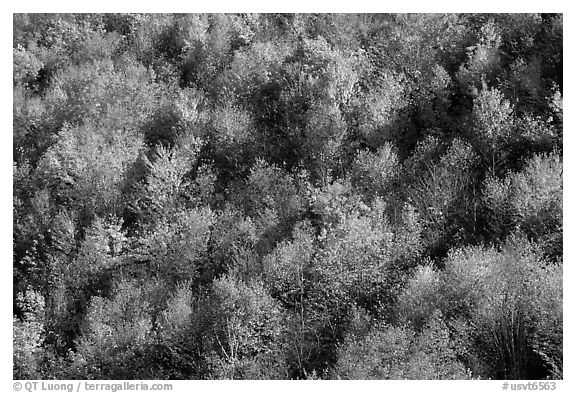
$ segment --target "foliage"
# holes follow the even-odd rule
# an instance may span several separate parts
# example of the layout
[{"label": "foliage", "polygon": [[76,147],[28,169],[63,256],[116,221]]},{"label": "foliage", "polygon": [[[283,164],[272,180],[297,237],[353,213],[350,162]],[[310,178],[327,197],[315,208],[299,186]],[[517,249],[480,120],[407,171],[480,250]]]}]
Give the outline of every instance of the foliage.
[{"label": "foliage", "polygon": [[13,357],[13,374],[15,378],[22,379],[31,379],[40,377],[40,365],[42,358],[42,346],[45,334],[44,327],[44,311],[45,301],[42,295],[32,290],[29,290],[24,293],[19,293],[17,297],[17,301],[23,313],[23,318],[13,317],[13,344],[14,348]]},{"label": "foliage", "polygon": [[383,197],[389,195],[400,171],[397,153],[391,144],[387,143],[381,147],[374,153],[364,150],[359,152],[354,161],[351,175],[352,181],[362,194],[373,197],[379,195]]},{"label": "foliage", "polygon": [[423,235],[433,254],[441,252],[447,241],[462,241],[465,236],[473,235],[476,228],[476,213],[478,204],[475,200],[476,185],[475,171],[478,159],[477,155],[469,144],[459,139],[454,139],[443,155],[437,158],[442,148],[434,139],[427,139],[417,148],[415,154],[406,161],[408,174],[416,170],[419,176],[410,181],[406,191],[409,201],[414,207],[419,216],[424,227]]},{"label": "foliage", "polygon": [[441,318],[441,314],[435,313],[430,322],[420,334],[407,328],[388,326],[374,326],[366,336],[358,337],[354,335],[348,336],[340,350],[339,359],[333,372],[336,378],[343,379],[468,379],[469,375],[463,364],[458,361],[457,352],[454,348],[455,343],[451,340],[449,331]]},{"label": "foliage", "polygon": [[121,282],[117,286],[111,299],[96,297],[92,298],[86,315],[83,329],[84,333],[77,343],[77,350],[71,357],[71,369],[96,379],[127,376],[131,375],[137,366],[138,358],[138,351],[146,344],[147,336],[151,333],[152,323],[148,310],[149,305],[145,298],[143,289],[134,282]]},{"label": "foliage", "polygon": [[503,179],[486,178],[484,200],[488,209],[491,227],[494,234],[502,236],[520,229],[531,238],[541,240],[548,246],[550,254],[557,256],[561,253],[561,246],[560,239],[562,228],[562,159],[555,153],[548,155],[536,155],[529,160],[523,170],[519,173],[510,173]]},{"label": "foliage", "polygon": [[474,101],[474,108],[472,112],[472,130],[473,134],[472,139],[481,153],[492,173],[494,175],[497,169],[505,158],[506,152],[503,148],[506,142],[510,138],[513,122],[513,111],[509,103],[497,89],[483,89]]},{"label": "foliage", "polygon": [[[430,266],[418,268],[400,297],[399,312],[402,318],[417,327],[426,322],[435,309],[453,321],[453,330],[458,333],[468,359],[481,359],[489,374],[499,378],[524,378],[529,373],[546,373],[546,369],[561,373],[562,362],[558,358],[554,360],[538,350],[540,334],[546,335],[546,339],[559,345],[558,327],[559,310],[562,299],[558,289],[562,284],[558,281],[551,285],[549,280],[559,280],[559,266],[550,264],[543,258],[538,246],[513,236],[503,247],[501,251],[473,247],[452,251],[445,262],[445,269],[439,272]],[[541,307],[549,302],[550,312],[556,316],[552,317]],[[541,333],[540,326],[546,326],[546,333]]]},{"label": "foliage", "polygon": [[20,379],[389,379],[528,379],[563,378],[562,269],[563,257],[563,16],[559,14],[13,14],[13,377]]},{"label": "foliage", "polygon": [[205,351],[206,361],[211,371],[209,377],[221,379],[259,379],[282,378],[284,369],[283,360],[279,352],[282,338],[282,313],[274,301],[266,292],[262,285],[257,282],[246,284],[227,276],[214,280],[211,293],[201,311],[202,318],[206,318],[208,322],[205,327],[208,339],[203,345]]}]

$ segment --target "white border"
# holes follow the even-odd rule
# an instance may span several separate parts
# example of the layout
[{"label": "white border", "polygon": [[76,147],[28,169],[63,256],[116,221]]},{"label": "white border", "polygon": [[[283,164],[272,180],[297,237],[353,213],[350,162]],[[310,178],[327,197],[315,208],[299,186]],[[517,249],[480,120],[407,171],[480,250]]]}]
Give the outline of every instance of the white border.
[{"label": "white border", "polygon": [[[391,2],[354,1],[344,2],[293,0],[283,2],[243,1],[189,1],[121,2],[110,0],[101,0],[95,3],[29,0],[23,2],[3,3],[0,18],[2,46],[5,55],[0,61],[4,78],[0,79],[3,102],[3,125],[1,133],[0,180],[4,187],[0,195],[2,210],[0,230],[0,247],[3,262],[1,266],[2,314],[6,317],[1,320],[2,343],[0,391],[12,391],[12,319],[11,315],[12,273],[12,120],[12,53],[12,13],[27,12],[250,12],[469,12],[564,12],[564,36],[565,43],[564,64],[564,108],[565,149],[564,160],[564,316],[564,381],[559,381],[557,391],[575,391],[573,353],[574,339],[571,333],[576,332],[573,309],[574,291],[571,281],[574,276],[574,247],[576,236],[574,229],[574,208],[570,202],[576,200],[574,189],[574,166],[576,157],[571,154],[574,150],[574,121],[572,116],[574,84],[573,69],[573,53],[570,49],[573,44],[574,19],[566,4],[558,1],[519,1],[507,2],[488,0],[479,2],[463,1],[413,1]],[[214,381],[198,381],[192,382],[174,381],[174,392],[225,390],[231,389],[249,392],[293,392],[295,388],[306,391],[342,389],[342,391],[357,390],[380,392],[388,391],[479,392],[502,391],[500,381],[261,381],[236,381],[232,382]]]}]

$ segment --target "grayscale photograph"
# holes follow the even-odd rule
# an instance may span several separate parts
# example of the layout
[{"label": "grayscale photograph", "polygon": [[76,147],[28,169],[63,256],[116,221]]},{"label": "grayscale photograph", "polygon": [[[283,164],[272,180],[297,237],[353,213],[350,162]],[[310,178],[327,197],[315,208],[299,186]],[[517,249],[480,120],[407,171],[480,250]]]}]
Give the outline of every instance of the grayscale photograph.
[{"label": "grayscale photograph", "polygon": [[13,13],[13,129],[12,138],[13,380],[50,381],[51,390],[65,389],[57,380],[141,380],[501,380],[511,380],[530,381],[546,391],[563,379],[563,14],[455,13],[283,13],[134,13]]}]

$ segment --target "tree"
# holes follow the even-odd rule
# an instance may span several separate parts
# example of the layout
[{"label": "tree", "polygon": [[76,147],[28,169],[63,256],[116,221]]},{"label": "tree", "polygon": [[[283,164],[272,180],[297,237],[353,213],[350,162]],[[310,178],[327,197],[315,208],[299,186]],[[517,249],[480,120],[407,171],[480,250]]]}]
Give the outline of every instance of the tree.
[{"label": "tree", "polygon": [[381,147],[386,142],[398,143],[402,140],[404,131],[402,123],[403,119],[403,110],[408,106],[405,81],[402,74],[397,74],[391,71],[385,70],[376,82],[376,86],[368,91],[365,95],[355,101],[353,105],[353,112],[356,118],[358,134],[362,141],[368,146],[374,149]]},{"label": "tree", "polygon": [[119,132],[113,129],[101,129],[92,124],[77,127],[67,126],[60,132],[58,140],[44,155],[38,165],[36,173],[39,183],[50,190],[53,198],[57,204],[67,205],[72,209],[81,213],[81,218],[85,224],[96,215],[102,216],[111,215],[120,216],[125,203],[122,193],[122,189],[129,166],[135,162],[142,148],[142,140],[139,135],[127,130]]},{"label": "tree", "polygon": [[23,319],[13,316],[13,343],[14,347],[13,358],[13,374],[15,378],[24,379],[41,378],[41,366],[43,354],[43,349],[42,345],[45,337],[44,324],[44,297],[39,293],[31,289],[23,293],[18,293],[17,300],[20,308],[23,312]]},{"label": "tree", "polygon": [[86,314],[83,328],[84,334],[78,339],[76,351],[71,356],[70,372],[74,378],[92,378],[96,379],[130,377],[139,369],[139,353],[147,343],[152,327],[152,322],[149,310],[149,305],[142,287],[135,282],[119,282],[116,287],[110,299],[96,296],[91,299],[90,305]]},{"label": "tree", "polygon": [[433,254],[442,254],[446,249],[448,239],[463,241],[462,237],[476,233],[477,212],[479,204],[476,200],[476,169],[478,158],[472,147],[467,143],[458,139],[453,140],[442,156],[443,148],[436,139],[428,138],[417,147],[413,155],[405,163],[405,172],[408,176],[406,180],[407,184],[406,192],[408,200],[414,207],[419,216],[424,227],[423,231],[424,241]]},{"label": "tree", "polygon": [[200,317],[206,321],[203,328],[205,340],[203,346],[204,360],[210,369],[208,377],[219,379],[258,379],[281,378],[286,375],[283,364],[284,360],[281,354],[282,342],[282,314],[276,303],[267,293],[263,286],[257,282],[245,283],[228,276],[223,276],[213,282],[210,294],[201,309]]},{"label": "tree", "polygon": [[249,217],[253,220],[259,241],[258,250],[260,254],[270,251],[276,243],[289,234],[292,226],[299,218],[304,209],[303,191],[301,181],[280,167],[270,164],[259,158],[252,167],[248,176],[245,181],[235,183],[231,190],[230,200]]},{"label": "tree", "polygon": [[472,141],[480,152],[484,160],[492,175],[495,176],[497,172],[503,165],[503,161],[506,157],[506,149],[504,148],[510,137],[514,121],[513,116],[513,110],[510,104],[497,89],[483,89],[474,101],[474,107],[472,113]]},{"label": "tree", "polygon": [[561,255],[562,235],[562,159],[555,153],[548,155],[536,155],[529,160],[523,170],[516,174],[510,173],[503,179],[487,178],[483,195],[483,200],[486,205],[488,217],[493,232],[501,237],[520,229],[532,239],[543,241],[551,255],[557,256]]},{"label": "tree", "polygon": [[485,82],[492,84],[497,74],[500,70],[500,48],[502,41],[498,25],[491,18],[482,25],[477,33],[477,40],[476,44],[466,48],[468,58],[466,63],[460,66],[456,77],[462,87],[469,89],[480,89],[481,85]]},{"label": "tree", "polygon": [[562,243],[563,147],[562,14],[14,14],[13,19],[13,373],[15,378],[58,379],[302,379],[359,378],[374,379],[563,378]]},{"label": "tree", "polygon": [[[552,302],[561,302],[556,288],[562,285],[558,282],[548,287],[546,276],[557,281],[559,266],[547,263],[537,246],[518,238],[511,238],[500,253],[493,249],[470,248],[458,251],[450,255],[446,263],[445,277],[446,304],[449,308],[444,312],[464,316],[468,315],[468,328],[464,328],[470,343],[478,342],[472,347],[489,368],[489,373],[500,378],[526,378],[530,375],[542,375],[552,371],[556,373],[561,372],[561,365],[552,360],[555,355],[540,355],[535,351],[537,326],[542,324],[541,319],[547,317],[541,308],[543,303],[538,299],[543,290],[545,299],[549,299],[556,294]],[[544,333],[550,340],[557,340],[557,325]],[[559,310],[553,306],[552,310]]]},{"label": "tree", "polygon": [[351,179],[353,184],[368,198],[373,198],[377,196],[386,197],[393,193],[392,188],[395,184],[400,172],[400,166],[398,156],[393,144],[387,143],[382,146],[374,153],[365,150],[359,151],[352,165],[351,172]]},{"label": "tree", "polygon": [[440,315],[436,313],[423,332],[418,334],[409,329],[383,325],[374,327],[366,334],[359,337],[353,334],[348,336],[339,352],[339,359],[333,371],[335,379],[470,379],[469,374],[462,363],[458,361],[454,342],[450,339],[450,334]]}]

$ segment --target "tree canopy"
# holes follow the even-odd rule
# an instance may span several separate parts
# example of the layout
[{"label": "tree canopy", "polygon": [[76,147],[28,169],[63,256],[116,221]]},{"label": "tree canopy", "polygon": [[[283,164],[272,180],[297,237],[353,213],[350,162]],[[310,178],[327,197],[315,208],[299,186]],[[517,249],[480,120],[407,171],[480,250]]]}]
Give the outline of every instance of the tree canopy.
[{"label": "tree canopy", "polygon": [[13,19],[13,377],[20,379],[562,379],[563,365],[562,268],[563,122],[563,16],[557,14],[14,14]]}]

